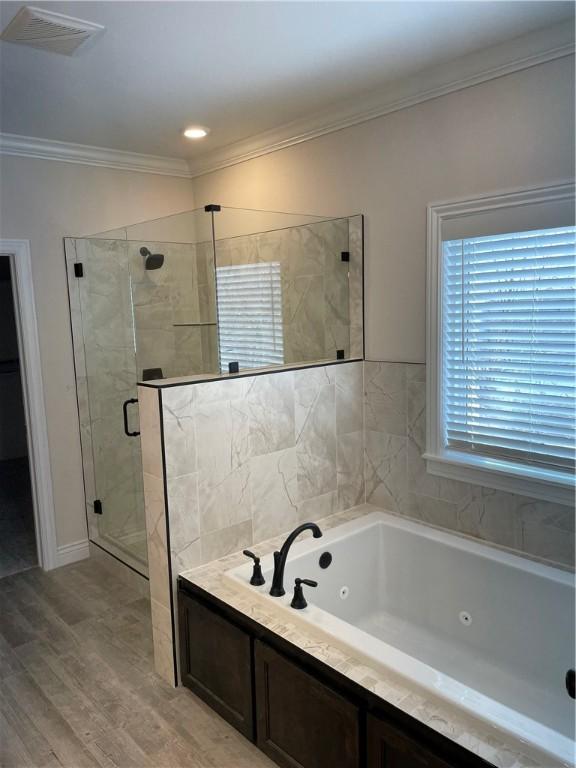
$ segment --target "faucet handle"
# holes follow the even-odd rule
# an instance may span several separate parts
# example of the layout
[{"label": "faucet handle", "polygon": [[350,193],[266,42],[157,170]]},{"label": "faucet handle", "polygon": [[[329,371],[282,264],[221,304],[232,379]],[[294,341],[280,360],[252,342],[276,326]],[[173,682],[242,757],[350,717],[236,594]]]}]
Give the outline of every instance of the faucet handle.
[{"label": "faucet handle", "polygon": [[256,586],[260,586],[266,583],[262,573],[260,562],[260,558],[250,551],[245,549],[242,553],[246,556],[251,558],[254,562],[253,572],[250,580],[250,584]]},{"label": "faucet handle", "polygon": [[313,580],[296,578],[295,581],[295,585],[304,584],[311,587],[317,587],[319,583]]},{"label": "faucet handle", "polygon": [[291,607],[299,610],[307,607],[307,602],[304,597],[302,585],[306,585],[310,587],[317,587],[318,583],[314,580],[295,578],[294,594],[291,603]]}]

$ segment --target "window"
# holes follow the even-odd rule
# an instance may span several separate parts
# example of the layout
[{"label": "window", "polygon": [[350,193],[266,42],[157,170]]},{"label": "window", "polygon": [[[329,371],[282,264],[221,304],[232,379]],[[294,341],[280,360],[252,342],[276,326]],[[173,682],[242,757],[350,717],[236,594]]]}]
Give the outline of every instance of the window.
[{"label": "window", "polygon": [[502,198],[484,202],[482,210],[452,218],[448,215],[436,224],[436,258],[428,277],[436,280],[436,319],[430,317],[437,338],[428,340],[436,361],[429,373],[436,381],[428,387],[432,394],[427,457],[430,472],[555,501],[569,501],[575,465],[576,423],[576,232],[572,210],[560,198],[533,199],[536,193],[518,193],[502,207]]},{"label": "window", "polygon": [[275,262],[217,267],[217,297],[221,370],[227,370],[228,363],[238,361],[240,368],[256,368],[276,365],[284,363],[282,309],[281,265]]}]

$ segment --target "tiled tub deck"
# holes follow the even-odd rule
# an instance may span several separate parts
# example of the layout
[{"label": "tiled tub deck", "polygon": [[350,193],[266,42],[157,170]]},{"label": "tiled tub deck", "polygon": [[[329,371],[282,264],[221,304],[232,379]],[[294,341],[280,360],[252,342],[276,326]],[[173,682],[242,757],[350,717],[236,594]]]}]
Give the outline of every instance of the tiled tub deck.
[{"label": "tiled tub deck", "polygon": [[[355,651],[350,645],[340,642],[316,627],[303,621],[299,615],[290,613],[235,581],[228,572],[246,563],[246,559],[240,552],[180,574],[182,578],[290,643],[311,656],[415,719],[499,768],[555,768],[571,763],[550,757],[458,707],[446,700],[435,695],[392,670],[372,662],[367,654]],[[371,505],[362,505],[353,509],[332,515],[318,523],[324,532],[373,512],[377,509]],[[281,545],[284,537],[279,537],[252,548],[257,554],[264,558]],[[313,590],[308,590],[310,604],[314,601]],[[286,579],[286,591],[290,593],[290,584]]]}]

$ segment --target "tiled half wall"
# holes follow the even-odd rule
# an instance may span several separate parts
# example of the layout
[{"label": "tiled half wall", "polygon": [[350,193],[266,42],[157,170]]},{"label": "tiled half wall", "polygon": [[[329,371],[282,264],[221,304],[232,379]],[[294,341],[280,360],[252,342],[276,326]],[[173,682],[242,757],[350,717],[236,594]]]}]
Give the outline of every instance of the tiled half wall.
[{"label": "tiled half wall", "polygon": [[354,361],[311,368],[168,387],[139,387],[139,394],[150,583],[156,671],[172,684],[177,676],[172,639],[174,623],[174,588],[178,573],[293,529],[299,522],[318,519],[364,502],[363,443],[363,363]]},{"label": "tiled half wall", "polygon": [[180,572],[290,530],[303,520],[316,520],[367,501],[393,512],[565,566],[574,564],[574,508],[428,475],[422,457],[425,435],[425,365],[365,361],[175,386],[139,388],[149,565],[156,669],[171,684],[177,679],[173,605],[175,580]]}]

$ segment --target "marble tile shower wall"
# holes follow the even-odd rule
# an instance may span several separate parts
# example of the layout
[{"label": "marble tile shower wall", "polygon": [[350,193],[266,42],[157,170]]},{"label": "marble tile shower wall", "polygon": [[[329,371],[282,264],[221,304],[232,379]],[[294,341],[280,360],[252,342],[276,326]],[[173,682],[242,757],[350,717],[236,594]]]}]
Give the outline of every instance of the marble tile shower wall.
[{"label": "marble tile shower wall", "polygon": [[[131,550],[140,548],[145,538],[140,442],[126,438],[123,430],[122,403],[135,395],[136,383],[144,368],[162,367],[166,375],[172,376],[216,370],[217,361],[216,326],[190,325],[215,320],[215,298],[212,244],[201,245],[141,242],[92,238],[67,239],[66,252],[76,368],[84,477],[91,539],[96,540],[103,536]],[[145,271],[140,249],[143,245],[166,256],[162,269]],[[84,279],[76,279],[71,267],[75,260],[84,264]],[[95,497],[102,502],[104,514],[96,517],[92,512]]]},{"label": "marble tile shower wall", "polygon": [[358,215],[348,218],[350,259],[349,268],[349,286],[350,358],[364,358],[364,300],[363,296],[364,286],[364,245],[363,216]]},{"label": "marble tile shower wall", "polygon": [[[84,476],[91,540],[104,536],[125,544],[145,536],[144,520],[140,511],[143,505],[140,447],[138,441],[125,439],[121,415],[123,401],[135,394],[136,373],[132,329],[132,313],[126,265],[126,243],[121,241],[81,239],[67,241],[66,254],[68,265],[69,292],[74,343]],[[99,517],[91,513],[93,500],[98,497],[107,513]],[[85,277],[80,280],[74,277],[72,265],[76,260],[83,263]]]},{"label": "marble tile shower wall", "polygon": [[427,473],[425,463],[421,457],[425,446],[426,371],[423,365],[365,361],[365,466],[366,500],[397,513],[563,565],[574,566],[574,508],[435,476]]},{"label": "marble tile shower wall", "polygon": [[[346,357],[362,357],[361,329],[362,319],[362,240],[361,217],[357,216],[220,240],[216,241],[216,262],[218,267],[274,262],[279,264],[281,270],[284,361],[287,365],[308,361],[335,359],[337,350],[343,349]],[[345,251],[350,252],[350,262],[343,262],[340,255]]]},{"label": "marble tile shower wall", "polygon": [[162,398],[172,569],[175,574],[291,529],[304,520],[314,520],[364,502],[363,455],[363,367],[361,361],[336,365],[162,389]]},{"label": "marble tile shower wall", "polygon": [[[134,315],[134,329],[137,353],[138,379],[144,369],[161,368],[165,377],[173,377],[217,371],[217,341],[213,251],[211,243],[193,244],[131,242],[127,244]],[[162,252],[166,258],[160,269],[146,271],[140,251],[140,246],[147,246],[153,253]]]}]

